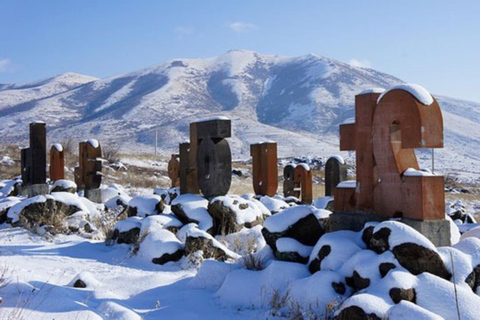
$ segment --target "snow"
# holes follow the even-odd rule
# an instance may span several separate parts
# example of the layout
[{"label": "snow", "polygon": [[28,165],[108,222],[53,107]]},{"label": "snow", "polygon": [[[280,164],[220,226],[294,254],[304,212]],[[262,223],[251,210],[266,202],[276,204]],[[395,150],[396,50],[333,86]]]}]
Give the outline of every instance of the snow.
[{"label": "snow", "polygon": [[51,146],[54,148],[59,152],[63,152],[63,146],[59,143],[55,143]]},{"label": "snow", "polygon": [[250,308],[261,307],[263,303],[270,301],[275,292],[282,296],[287,289],[288,284],[294,280],[304,278],[310,275],[305,265],[279,261],[272,261],[264,270],[258,271],[254,271],[243,269],[235,270],[229,273],[219,290],[216,292],[216,296],[223,305],[230,306],[235,306],[243,308]]},{"label": "snow", "polygon": [[356,188],[356,186],[357,182],[354,180],[349,180],[341,182],[335,187],[338,188]]},{"label": "snow", "polygon": [[231,120],[228,117],[224,116],[210,116],[212,117],[207,117],[199,119],[191,123],[208,122],[206,121],[223,120]]},{"label": "snow", "polygon": [[386,318],[389,319],[405,319],[426,320],[442,320],[443,318],[411,302],[405,300],[401,300],[398,304],[391,307],[388,311]]},{"label": "snow", "polygon": [[387,228],[391,230],[390,237],[389,235],[388,242],[391,249],[401,244],[406,243],[412,243],[417,244],[424,247],[436,252],[437,250],[435,246],[424,236],[411,227],[403,223],[395,221],[384,221],[375,226],[373,231],[374,233],[378,231],[383,228]]},{"label": "snow", "polygon": [[147,217],[141,221],[141,227],[140,234],[146,234],[171,227],[176,228],[180,228],[184,225],[172,214],[160,214],[156,215],[152,215]]},{"label": "snow", "polygon": [[120,233],[127,232],[135,228],[139,228],[139,230],[142,226],[142,218],[140,217],[129,217],[125,219],[118,221],[115,225],[114,229],[118,230],[119,232]]},{"label": "snow", "polygon": [[384,93],[385,91],[385,89],[381,88],[369,88],[371,89],[366,89],[360,92],[358,95],[368,94],[375,93]]},{"label": "snow", "polygon": [[172,206],[176,205],[180,205],[183,210],[189,219],[193,220],[198,221],[198,225],[200,229],[206,231],[213,227],[213,222],[211,217],[207,210],[208,204],[208,200],[198,195],[188,194],[184,194],[175,198],[172,202]]},{"label": "snow", "polygon": [[162,201],[161,197],[157,195],[145,195],[139,196],[131,199],[128,203],[129,207],[137,208],[137,216],[144,217],[152,215],[158,214],[157,207],[160,201]]},{"label": "snow", "polygon": [[434,175],[430,172],[421,170],[417,170],[413,168],[409,168],[405,170],[403,174],[405,176],[432,176]]},{"label": "snow", "polygon": [[334,198],[330,196],[328,196],[324,197],[318,198],[313,201],[313,206],[320,209],[325,209],[330,202],[334,200]]},{"label": "snow", "polygon": [[368,314],[372,313],[376,314],[379,318],[385,318],[390,306],[382,297],[378,297],[374,295],[366,293],[362,293],[355,295],[348,299],[344,302],[339,310],[340,311],[348,307],[353,306],[358,306],[362,309]]},{"label": "snow", "polygon": [[345,161],[343,157],[339,155],[334,155],[330,157],[329,160],[331,159],[335,159],[337,162],[341,164],[345,164]]},{"label": "snow", "polygon": [[299,220],[313,213],[312,210],[312,206],[304,205],[299,206],[290,207],[278,213],[273,215],[266,219],[263,225],[266,229],[272,233],[282,232],[286,230],[295,223]]},{"label": "snow", "polygon": [[98,140],[94,139],[88,139],[86,142],[90,144],[92,147],[97,148],[98,148],[100,144],[99,144]]},{"label": "snow", "polygon": [[237,270],[241,268],[240,264],[229,263],[211,260],[204,261],[195,277],[190,281],[189,286],[194,289],[206,289],[214,291],[218,290],[223,283],[227,275],[232,271]]},{"label": "snow", "polygon": [[309,257],[312,251],[313,247],[304,245],[292,238],[282,237],[284,238],[281,238],[277,239],[276,243],[277,249],[279,252],[295,252],[299,254],[300,256],[305,257]]},{"label": "snow", "polygon": [[159,258],[165,254],[172,254],[178,251],[183,249],[183,245],[177,238],[173,233],[167,230],[156,230],[156,231],[148,233],[140,244],[140,248],[138,252],[138,256],[147,260],[150,261],[155,258]]},{"label": "snow", "polygon": [[284,201],[280,199],[270,197],[266,196],[262,196],[259,201],[270,211],[268,212],[275,213],[279,212],[282,210],[289,207],[289,205]]},{"label": "snow", "polygon": [[432,104],[434,100],[432,96],[426,89],[419,85],[415,84],[407,83],[408,84],[404,84],[396,85],[383,92],[379,97],[377,101],[378,104],[384,96],[389,92],[393,90],[403,90],[408,92],[414,96],[418,101],[424,105],[428,106]]},{"label": "snow", "polygon": [[60,179],[55,181],[51,188],[52,190],[56,188],[57,187],[61,188],[64,190],[72,189],[76,190],[77,188],[77,186],[75,182],[73,181],[64,179]]},{"label": "snow", "polygon": [[300,163],[295,166],[299,166],[303,168],[307,171],[310,171],[310,166],[308,164],[304,163]]},{"label": "snow", "polygon": [[0,164],[1,164],[5,166],[11,166],[15,164],[15,160],[14,162],[10,157],[6,156],[3,156],[1,160],[0,159]]}]

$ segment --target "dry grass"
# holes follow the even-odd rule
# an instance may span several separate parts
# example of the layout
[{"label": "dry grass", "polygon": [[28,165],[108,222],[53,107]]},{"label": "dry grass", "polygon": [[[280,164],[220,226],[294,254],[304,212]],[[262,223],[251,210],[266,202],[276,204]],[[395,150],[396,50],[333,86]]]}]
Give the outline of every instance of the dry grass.
[{"label": "dry grass", "polygon": [[241,265],[242,263],[243,267],[249,270],[258,271],[263,270],[265,267],[265,259],[262,258],[251,253],[241,258]]}]

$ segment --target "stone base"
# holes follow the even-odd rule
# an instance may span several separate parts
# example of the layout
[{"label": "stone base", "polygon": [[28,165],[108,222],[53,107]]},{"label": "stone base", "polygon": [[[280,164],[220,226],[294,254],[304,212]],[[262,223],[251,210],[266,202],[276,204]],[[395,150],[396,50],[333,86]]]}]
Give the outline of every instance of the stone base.
[{"label": "stone base", "polygon": [[49,185],[45,183],[46,184],[36,184],[27,186],[27,194],[29,198],[40,195],[44,195],[49,194]]},{"label": "stone base", "polygon": [[98,188],[96,189],[85,189],[84,192],[84,197],[88,199],[93,202],[98,203],[102,203],[102,189]]},{"label": "stone base", "polygon": [[[450,223],[447,219],[435,220],[428,220],[396,219],[395,220],[406,224],[418,231],[431,241],[436,246],[451,246],[451,241]],[[389,218],[371,214],[343,212],[336,211],[330,215],[329,223],[330,225],[329,230],[330,232],[342,230],[347,230],[358,231],[362,230],[366,222],[379,222],[389,220]]]}]

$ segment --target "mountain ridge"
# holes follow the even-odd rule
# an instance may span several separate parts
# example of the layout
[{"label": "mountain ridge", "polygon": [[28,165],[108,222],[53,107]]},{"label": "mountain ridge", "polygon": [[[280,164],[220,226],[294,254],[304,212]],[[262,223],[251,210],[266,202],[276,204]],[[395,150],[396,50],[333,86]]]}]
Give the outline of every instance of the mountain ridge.
[{"label": "mountain ridge", "polygon": [[[404,82],[393,76],[368,68],[360,68],[329,58],[312,54],[290,57],[260,54],[252,51],[233,50],[219,56],[203,59],[173,59],[139,70],[102,79],[79,77],[83,82],[71,88],[54,87],[60,89],[52,95],[35,97],[20,95],[21,104],[5,100],[5,93],[13,90],[0,90],[0,117],[5,125],[0,130],[4,143],[17,143],[26,141],[29,122],[39,120],[47,122],[51,141],[73,137],[79,140],[94,137],[106,143],[121,143],[126,150],[133,152],[152,151],[154,139],[154,128],[158,126],[160,134],[159,149],[167,153],[176,151],[179,142],[188,139],[188,123],[196,119],[221,114],[232,118],[234,133],[231,139],[232,151],[237,158],[249,156],[249,144],[261,140],[278,140],[280,156],[307,154],[327,156],[338,151],[338,125],[354,115],[354,96],[363,90],[374,87],[387,88]],[[471,174],[470,166],[480,164],[480,133],[472,132],[476,120],[480,121],[480,104],[436,95],[444,112],[446,149],[439,152],[438,160],[440,165],[456,160],[455,170]]]}]

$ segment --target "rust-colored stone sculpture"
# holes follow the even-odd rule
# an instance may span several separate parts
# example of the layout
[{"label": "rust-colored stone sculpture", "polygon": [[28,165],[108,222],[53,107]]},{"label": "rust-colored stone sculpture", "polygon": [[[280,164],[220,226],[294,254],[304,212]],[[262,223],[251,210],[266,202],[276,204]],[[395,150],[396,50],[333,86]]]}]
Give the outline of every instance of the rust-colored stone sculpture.
[{"label": "rust-colored stone sculpture", "polygon": [[56,143],[51,147],[50,152],[50,166],[49,170],[50,180],[53,181],[61,180],[65,178],[64,167],[65,166],[64,151],[62,145]]},{"label": "rust-colored stone sculpture", "polygon": [[92,140],[84,141],[79,143],[79,166],[75,168],[75,181],[78,187],[87,190],[95,189],[99,188],[101,183],[102,177],[102,154],[101,147],[97,140],[90,139]]},{"label": "rust-colored stone sculpture", "polygon": [[335,193],[335,210],[345,212],[371,213],[385,217],[400,217],[417,220],[427,220],[444,219],[444,176],[425,175],[421,172],[414,152],[414,148],[443,148],[443,121],[441,111],[435,98],[430,105],[424,105],[411,93],[402,89],[393,89],[386,93],[377,104],[378,92],[356,95],[356,124],[340,125],[340,150],[356,150],[357,181],[353,188],[347,184],[338,186]]},{"label": "rust-colored stone sculpture", "polygon": [[168,164],[168,175],[171,180],[172,184],[170,185],[173,187],[180,187],[180,168],[179,155],[177,154],[172,154],[170,160]]},{"label": "rust-colored stone sculpture", "polygon": [[290,197],[292,196],[296,198],[300,198],[300,184],[296,182],[294,178],[295,166],[294,164],[287,164],[284,168],[284,170],[283,175],[284,173],[283,191],[284,197]]},{"label": "rust-colored stone sculpture", "polygon": [[46,183],[46,124],[42,122],[35,122],[30,124],[29,128],[30,132],[30,147],[21,150],[21,169],[22,181],[25,186],[27,186]]},{"label": "rust-colored stone sculpture", "polygon": [[307,164],[300,164],[295,167],[294,172],[294,182],[300,185],[301,191],[301,202],[305,204],[311,204],[313,199],[313,187],[312,172]]},{"label": "rust-colored stone sculpture", "polygon": [[252,158],[252,164],[253,186],[256,195],[267,196],[273,196],[276,194],[278,185],[277,150],[277,142],[264,142],[262,143],[252,144],[250,147],[250,151]]}]

